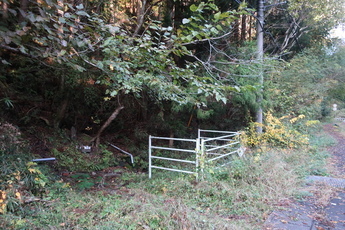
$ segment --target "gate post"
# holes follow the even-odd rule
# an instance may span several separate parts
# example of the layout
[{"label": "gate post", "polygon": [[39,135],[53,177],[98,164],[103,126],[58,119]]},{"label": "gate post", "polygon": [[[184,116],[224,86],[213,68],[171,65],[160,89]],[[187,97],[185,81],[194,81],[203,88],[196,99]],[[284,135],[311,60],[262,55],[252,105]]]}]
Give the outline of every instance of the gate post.
[{"label": "gate post", "polygon": [[152,147],[151,134],[149,137],[149,178],[151,179],[152,174],[152,170],[151,165],[152,165],[152,161],[151,157],[152,153],[151,150],[152,152],[151,145]]},{"label": "gate post", "polygon": [[197,182],[199,179],[199,170],[200,154],[200,138],[197,138],[196,141],[196,147],[195,151],[196,157],[196,164],[195,162],[196,166],[195,171],[196,172],[195,176],[196,174],[196,178]]},{"label": "gate post", "polygon": [[197,145],[196,155],[197,157],[196,162],[197,168],[196,166],[197,172],[197,180],[203,180],[204,178],[205,159],[205,140],[202,138],[198,138],[197,141]]}]

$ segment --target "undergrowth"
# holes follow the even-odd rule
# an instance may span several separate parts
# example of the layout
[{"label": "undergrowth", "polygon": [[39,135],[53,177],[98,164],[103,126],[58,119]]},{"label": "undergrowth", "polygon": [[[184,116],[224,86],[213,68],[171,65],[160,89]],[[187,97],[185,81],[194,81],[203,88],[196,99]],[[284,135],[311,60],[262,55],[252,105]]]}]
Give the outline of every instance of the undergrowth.
[{"label": "undergrowth", "polygon": [[180,174],[173,172],[164,172],[157,169],[153,171],[153,178],[149,180],[146,173],[123,172],[118,180],[124,181],[126,185],[116,190],[97,188],[82,190],[70,187],[67,183],[60,180],[50,180],[45,186],[45,191],[35,201],[20,204],[21,212],[13,212],[9,210],[0,216],[0,228],[5,229],[236,229],[260,229],[264,221],[273,209],[283,206],[294,197],[303,198],[303,193],[299,190],[306,176],[312,174],[322,174],[327,156],[323,149],[333,144],[334,140],[322,134],[314,137],[319,140],[309,139],[311,145],[295,149],[270,148],[266,147],[265,151],[247,153],[245,158],[235,159],[229,167],[223,170],[205,169],[205,181],[196,181],[194,176]]}]

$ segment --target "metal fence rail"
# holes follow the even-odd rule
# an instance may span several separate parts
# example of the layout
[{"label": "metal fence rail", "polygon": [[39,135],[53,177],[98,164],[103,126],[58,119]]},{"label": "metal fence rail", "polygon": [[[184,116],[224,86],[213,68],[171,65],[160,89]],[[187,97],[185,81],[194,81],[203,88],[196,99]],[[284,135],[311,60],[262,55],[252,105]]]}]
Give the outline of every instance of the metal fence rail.
[{"label": "metal fence rail", "polygon": [[[152,168],[160,169],[165,170],[186,173],[191,174],[195,174],[198,166],[197,154],[197,150],[200,149],[200,143],[198,139],[191,139],[173,138],[161,137],[149,136],[149,178],[153,177],[152,176]],[[191,145],[194,149],[186,149],[167,147],[163,146],[153,145],[152,142],[154,140],[168,140],[186,142],[190,142],[195,145]],[[153,155],[153,150],[161,150],[170,151],[175,153],[182,152],[187,153],[191,153],[194,158],[194,160],[190,160],[180,159],[168,157],[157,156]],[[160,166],[156,165],[153,163],[153,159],[157,159],[174,162],[178,162],[185,163],[193,165],[194,170],[193,171],[185,169],[181,169],[165,167]]]},{"label": "metal fence rail", "polygon": [[[197,177],[200,172],[202,173],[205,166],[211,162],[216,163],[214,162],[223,163],[219,167],[223,166],[230,163],[230,160],[226,158],[234,154],[236,154],[241,157],[243,155],[243,151],[238,140],[234,139],[241,134],[237,132],[210,130],[206,130],[198,129],[198,138],[194,139],[173,138],[163,137],[149,136],[149,178],[152,178],[152,169],[158,169],[184,173],[193,174]],[[176,148],[169,146],[165,146],[156,142],[162,142],[163,141],[177,141],[186,144],[188,143],[189,148]],[[166,166],[159,165],[159,164],[156,160],[160,160],[166,162],[182,163],[173,168],[172,165]],[[172,158],[173,154],[181,156],[181,158]],[[163,156],[158,156],[157,154],[160,149],[160,154],[166,154]],[[180,159],[186,156],[187,153],[188,159]]]},{"label": "metal fence rail", "polygon": [[[230,159],[225,159],[232,155],[236,154],[241,157],[242,153],[241,146],[238,137],[236,141],[236,138],[241,134],[238,132],[220,131],[212,130],[206,130],[198,129],[198,137],[201,141],[201,146],[202,152],[205,156],[206,163],[215,162],[219,161],[218,167],[222,167],[230,163]],[[220,164],[221,159],[224,161]]]}]

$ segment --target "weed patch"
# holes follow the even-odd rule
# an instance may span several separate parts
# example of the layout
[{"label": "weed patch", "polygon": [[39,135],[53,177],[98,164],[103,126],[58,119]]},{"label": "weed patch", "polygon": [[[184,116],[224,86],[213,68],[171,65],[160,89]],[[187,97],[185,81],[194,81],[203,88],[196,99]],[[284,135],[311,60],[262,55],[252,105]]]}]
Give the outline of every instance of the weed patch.
[{"label": "weed patch", "polygon": [[[126,170],[120,173],[116,173],[116,180],[107,183],[120,183],[116,188],[107,185],[103,187],[95,186],[103,178],[84,173],[75,173],[69,176],[77,183],[73,189],[67,184],[60,180],[47,182],[40,198],[36,201],[20,206],[20,211],[14,212],[10,211],[1,215],[0,228],[29,229],[235,229],[258,229],[273,209],[288,204],[290,199],[297,199],[302,200],[312,195],[319,197],[320,202],[327,200],[331,191],[324,196],[313,191],[301,190],[305,176],[323,172],[327,155],[323,150],[334,142],[325,135],[319,134],[319,141],[310,138],[310,142],[316,145],[285,149],[265,147],[256,152],[247,153],[247,158],[235,158],[229,166],[220,170],[209,167],[205,168],[204,181],[196,181],[194,176],[158,170],[153,178],[149,179],[147,173],[137,173]],[[18,170],[9,171],[9,176],[15,178]],[[12,193],[11,197],[16,199],[16,194]],[[21,167],[29,167],[25,163]]]}]

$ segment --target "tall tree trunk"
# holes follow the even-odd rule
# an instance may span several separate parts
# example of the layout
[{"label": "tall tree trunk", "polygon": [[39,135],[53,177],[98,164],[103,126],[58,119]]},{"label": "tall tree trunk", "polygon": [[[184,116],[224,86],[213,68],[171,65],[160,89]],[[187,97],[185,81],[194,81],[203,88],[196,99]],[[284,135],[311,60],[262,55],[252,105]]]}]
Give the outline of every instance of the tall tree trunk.
[{"label": "tall tree trunk", "polygon": [[141,29],[144,22],[144,19],[147,12],[147,0],[142,0],[141,2],[141,4],[139,0],[138,2],[137,9],[137,25],[133,35],[133,37],[137,36],[140,30]]},{"label": "tall tree trunk", "polygon": [[248,29],[248,33],[249,41],[253,40],[252,39],[252,21],[253,17],[251,15],[249,18]]},{"label": "tall tree trunk", "polygon": [[8,17],[8,3],[4,2],[2,4],[2,9],[3,13],[2,17],[3,19],[7,19]]},{"label": "tall tree trunk", "polygon": [[64,98],[58,109],[57,114],[56,112],[56,116],[54,120],[54,128],[57,129],[60,127],[61,123],[61,122],[65,116],[68,107],[69,101],[68,94],[66,97],[67,98]]},{"label": "tall tree trunk", "polygon": [[175,12],[174,1],[172,0],[167,0],[164,7],[163,14],[164,14],[163,17],[164,26],[168,27],[169,26],[175,27],[174,26],[174,16]]},{"label": "tall tree trunk", "polygon": [[237,42],[240,41],[240,20],[238,19],[236,19],[233,25],[234,29],[233,30],[233,41]]},{"label": "tall tree trunk", "polygon": [[28,0],[20,0],[20,8],[21,12],[19,14],[19,22],[22,22],[26,16],[26,15],[28,8]]},{"label": "tall tree trunk", "polygon": [[246,21],[247,19],[246,15],[242,15],[241,20],[242,20],[241,23],[241,41],[245,41],[246,40],[247,30],[247,26],[245,25],[247,25]]},{"label": "tall tree trunk", "polygon": [[62,101],[58,107],[56,112],[56,116],[54,119],[54,128],[57,129],[60,127],[61,122],[65,116],[69,103],[69,94],[68,89],[66,90],[65,76],[61,74],[60,78],[60,82],[58,95],[64,96],[63,97]]},{"label": "tall tree trunk", "polygon": [[115,7],[116,3],[115,0],[109,0],[108,4],[109,4],[108,8],[105,10],[108,10],[110,14],[109,23],[113,24],[114,23],[116,22],[116,18]]},{"label": "tall tree trunk", "polygon": [[262,129],[263,117],[262,102],[263,98],[263,87],[264,83],[263,68],[263,55],[264,35],[264,0],[258,0],[259,2],[258,6],[257,33],[257,57],[259,64],[260,62],[259,83],[260,89],[259,89],[257,101],[258,105],[258,108],[256,112],[256,121],[259,125],[257,127],[257,131],[258,133],[262,133]]},{"label": "tall tree trunk", "polygon": [[107,120],[101,127],[97,133],[90,141],[90,143],[93,143],[96,150],[98,149],[100,142],[100,137],[102,133],[111,123],[118,115],[120,112],[124,107],[125,106],[119,105],[110,116]]}]

